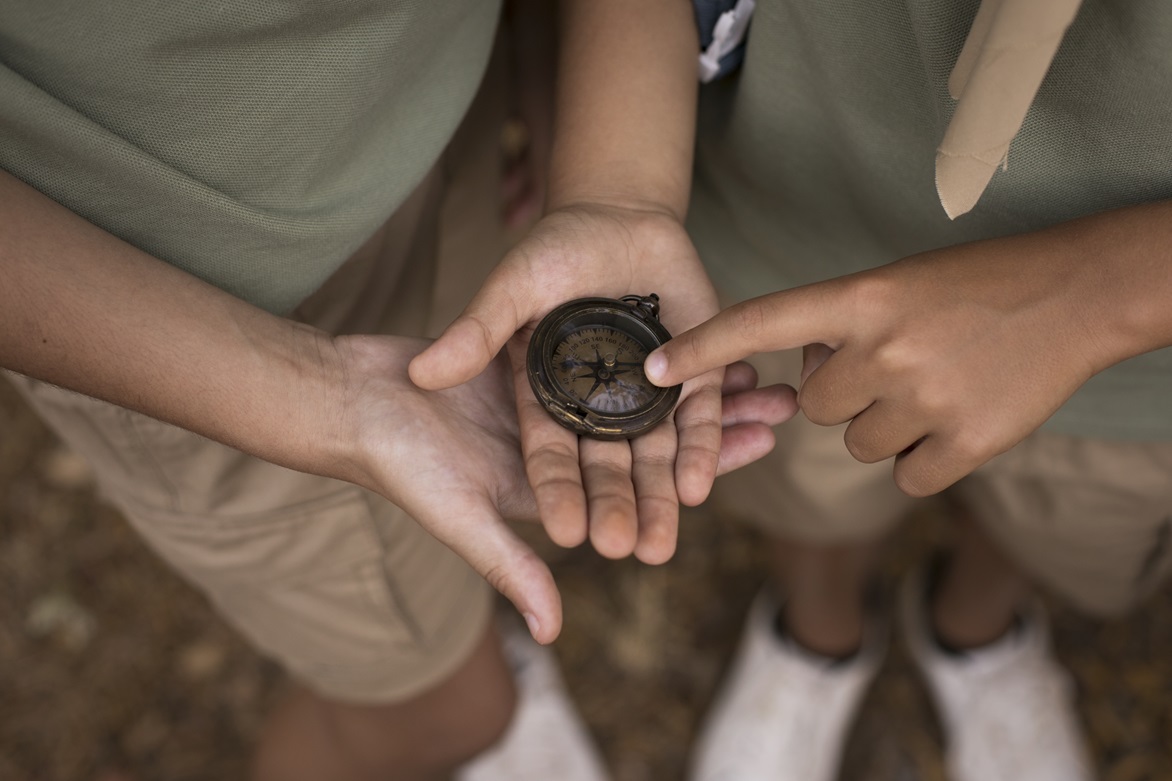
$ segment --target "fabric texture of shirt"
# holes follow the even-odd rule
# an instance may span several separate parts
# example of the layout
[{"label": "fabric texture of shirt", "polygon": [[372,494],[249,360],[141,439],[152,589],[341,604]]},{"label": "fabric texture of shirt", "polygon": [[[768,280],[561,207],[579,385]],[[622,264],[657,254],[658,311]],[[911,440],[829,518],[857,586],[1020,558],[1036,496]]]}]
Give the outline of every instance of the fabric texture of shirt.
[{"label": "fabric texture of shirt", "polygon": [[488,62],[500,9],[500,0],[251,0],[241,3],[153,3],[131,0],[90,3],[0,0],[0,166],[86,219],[159,258],[270,311],[286,314],[313,291],[394,212],[437,160],[472,99]]}]

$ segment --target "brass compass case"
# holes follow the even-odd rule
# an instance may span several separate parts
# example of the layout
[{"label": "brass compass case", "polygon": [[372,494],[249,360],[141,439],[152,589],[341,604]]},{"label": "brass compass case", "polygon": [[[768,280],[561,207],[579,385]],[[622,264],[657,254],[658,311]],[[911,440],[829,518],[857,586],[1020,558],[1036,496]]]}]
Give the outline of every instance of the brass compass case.
[{"label": "brass compass case", "polygon": [[627,296],[620,300],[605,298],[584,298],[568,302],[551,311],[537,326],[528,349],[528,376],[536,398],[560,424],[584,436],[607,440],[629,439],[646,432],[663,420],[677,404],[682,387],[658,388],[649,382],[643,372],[643,363],[649,353],[672,338],[658,320],[658,297],[653,294],[645,297]]}]

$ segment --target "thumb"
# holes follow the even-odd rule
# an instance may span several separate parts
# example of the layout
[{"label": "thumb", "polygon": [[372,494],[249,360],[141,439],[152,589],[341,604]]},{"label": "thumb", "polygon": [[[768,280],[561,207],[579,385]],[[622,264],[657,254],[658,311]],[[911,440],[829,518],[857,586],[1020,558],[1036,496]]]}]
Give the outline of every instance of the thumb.
[{"label": "thumb", "polygon": [[560,633],[562,622],[562,605],[560,595],[548,565],[493,511],[487,511],[487,517],[468,518],[454,534],[438,538],[461,557],[495,589],[511,602],[525,620],[531,634],[538,643],[547,644],[554,641]]},{"label": "thumb", "polygon": [[821,343],[814,343],[803,346],[803,364],[800,376],[799,384],[799,388],[804,385],[809,376],[821,366],[835,351],[828,346]]},{"label": "thumb", "polygon": [[756,353],[794,348],[814,342],[837,344],[846,332],[847,321],[840,311],[845,308],[836,294],[839,288],[831,281],[778,292],[746,301],[728,308],[706,322],[676,337],[650,354],[645,363],[645,374],[656,385],[666,387],[680,383],[716,368],[730,364]]},{"label": "thumb", "polygon": [[538,313],[531,311],[530,288],[523,275],[513,272],[512,267],[504,262],[490,276],[459,317],[448,326],[439,338],[413,359],[408,366],[409,377],[419,387],[426,390],[435,390],[452,387],[468,381],[484,370],[511,337]]}]

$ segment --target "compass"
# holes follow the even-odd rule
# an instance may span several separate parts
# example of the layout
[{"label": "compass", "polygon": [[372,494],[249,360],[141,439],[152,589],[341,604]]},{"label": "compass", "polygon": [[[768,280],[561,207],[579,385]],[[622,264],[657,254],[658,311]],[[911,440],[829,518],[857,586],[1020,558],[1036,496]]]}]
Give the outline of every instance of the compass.
[{"label": "compass", "polygon": [[662,421],[676,406],[682,387],[658,388],[643,374],[643,363],[649,353],[672,338],[658,320],[659,302],[657,294],[645,296],[627,296],[620,300],[605,298],[586,298],[570,301],[554,309],[537,326],[528,349],[528,376],[536,398],[559,423],[581,435],[604,440],[628,439],[644,433]]}]

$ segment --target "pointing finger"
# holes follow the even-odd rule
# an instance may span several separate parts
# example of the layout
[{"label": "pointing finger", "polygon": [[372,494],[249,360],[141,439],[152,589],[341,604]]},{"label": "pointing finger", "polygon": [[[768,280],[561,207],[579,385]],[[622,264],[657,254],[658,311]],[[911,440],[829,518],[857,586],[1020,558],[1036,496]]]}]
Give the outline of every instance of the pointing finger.
[{"label": "pointing finger", "polygon": [[837,294],[841,287],[835,280],[775,293],[740,303],[723,311],[710,320],[676,337],[650,355],[645,364],[646,376],[659,386],[674,385],[756,353],[793,348],[816,342],[836,345],[848,326],[838,310],[843,308]]}]

